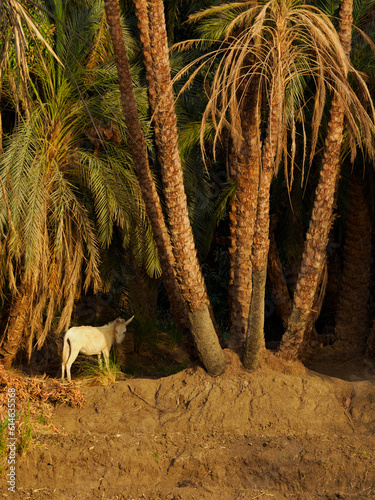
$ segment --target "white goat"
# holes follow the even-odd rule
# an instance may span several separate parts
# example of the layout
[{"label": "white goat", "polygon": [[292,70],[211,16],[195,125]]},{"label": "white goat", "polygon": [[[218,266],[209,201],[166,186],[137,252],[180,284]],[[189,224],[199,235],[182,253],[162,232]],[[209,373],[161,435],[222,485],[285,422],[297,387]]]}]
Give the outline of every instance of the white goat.
[{"label": "white goat", "polygon": [[71,367],[80,352],[87,355],[98,355],[99,366],[102,368],[102,364],[101,355],[103,354],[107,370],[109,366],[109,352],[115,340],[118,345],[123,341],[128,324],[133,320],[134,316],[127,321],[120,317],[113,321],[103,326],[99,327],[87,326],[73,327],[68,330],[64,337],[64,341],[62,357],[62,381],[64,381],[65,367],[68,381],[71,381]]}]

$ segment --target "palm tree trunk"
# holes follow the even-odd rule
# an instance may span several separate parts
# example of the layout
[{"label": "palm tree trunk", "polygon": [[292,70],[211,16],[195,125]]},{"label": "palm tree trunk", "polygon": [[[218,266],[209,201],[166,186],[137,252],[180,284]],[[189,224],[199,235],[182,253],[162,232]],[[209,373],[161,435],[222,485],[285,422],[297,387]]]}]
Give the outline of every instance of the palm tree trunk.
[{"label": "palm tree trunk", "polygon": [[252,271],[252,290],[248,321],[248,325],[244,361],[244,366],[249,370],[257,369],[259,365],[259,358],[261,350],[265,347],[264,334],[264,306],[265,290],[267,274],[267,261],[269,246],[269,200],[271,183],[274,171],[272,163],[267,166],[263,166],[260,183],[258,199],[258,209],[256,223],[256,228],[253,248]]},{"label": "palm tree trunk", "polygon": [[231,206],[230,217],[230,227],[231,235],[229,252],[230,258],[230,276],[229,289],[230,311],[230,347],[235,351],[239,352],[243,351],[246,335],[252,290],[252,270],[251,255],[254,236],[259,183],[261,150],[260,139],[260,131],[259,100],[258,92],[259,78],[254,78],[247,96],[245,97],[241,113],[241,124],[243,138],[240,151],[236,156],[235,165],[236,193]]},{"label": "palm tree trunk", "polygon": [[287,328],[290,313],[292,309],[292,302],[284,275],[276,240],[274,232],[274,225],[271,218],[270,236],[270,244],[268,256],[268,266],[267,276],[270,284],[276,311],[282,322],[284,328]]},{"label": "palm tree trunk", "polygon": [[323,304],[325,296],[328,276],[327,266],[325,266],[322,271],[316,291],[312,309],[307,322],[304,335],[299,354],[301,360],[304,361],[309,359],[313,353],[315,348],[318,344],[318,335],[315,327],[315,323],[320,314]]},{"label": "palm tree trunk", "polygon": [[350,206],[345,237],[344,258],[344,264],[338,306],[336,316],[335,338],[334,349],[340,351],[342,357],[352,357],[364,353],[367,338],[369,334],[370,322],[368,305],[369,299],[370,268],[371,260],[371,222],[363,191],[364,187],[358,176],[354,175],[350,182]]},{"label": "palm tree trunk", "polygon": [[[279,351],[279,355],[287,359],[296,359],[299,355],[303,338],[312,308],[316,291],[324,266],[330,228],[333,221],[333,210],[338,177],[340,170],[340,156],[344,125],[344,111],[343,106],[335,93],[333,98],[330,113],[330,117],[325,145],[322,165],[318,185],[316,189],[314,205],[306,238],[302,260],[293,300],[293,306],[287,330],[283,337]],[[350,55],[353,4],[351,0],[344,0],[341,5],[340,12],[340,29],[339,34],[341,42],[348,56]]]},{"label": "palm tree trunk", "polygon": [[4,340],[1,346],[2,363],[6,369],[10,368],[14,359],[23,346],[26,338],[27,323],[29,318],[30,312],[32,305],[32,297],[30,291],[25,286],[21,286],[17,294],[14,298],[9,314],[8,324],[4,334]]},{"label": "palm tree trunk", "polygon": [[210,304],[198,259],[189,217],[186,194],[184,188],[182,168],[178,145],[178,133],[173,91],[170,75],[169,54],[163,0],[134,0],[140,31],[149,89],[151,109],[155,126],[155,138],[161,171],[166,206],[175,262],[176,275],[181,293],[188,304],[191,331],[203,364],[211,375],[219,375],[224,369],[224,358],[211,317]]},{"label": "palm tree trunk", "polygon": [[135,97],[131,78],[129,62],[127,56],[120,19],[118,0],[105,0],[105,7],[106,15],[114,50],[116,64],[118,72],[122,106],[128,131],[128,145],[132,155],[147,213],[152,227],[153,235],[157,248],[165,286],[170,302],[172,315],[180,331],[188,330],[189,326],[187,307],[179,291],[174,272],[174,258],[169,235],[165,223],[160,201],[148,162],[145,140],[138,115]]},{"label": "palm tree trunk", "polygon": [[263,148],[262,159],[262,167],[259,186],[257,212],[252,260],[252,292],[248,322],[244,362],[244,366],[249,370],[258,369],[260,353],[265,348],[264,331],[264,304],[267,273],[267,264],[269,247],[270,207],[270,194],[271,184],[275,170],[275,166],[277,146],[280,138],[284,90],[283,92],[280,76],[275,76],[278,80],[275,86],[275,93],[271,101],[267,138]]}]

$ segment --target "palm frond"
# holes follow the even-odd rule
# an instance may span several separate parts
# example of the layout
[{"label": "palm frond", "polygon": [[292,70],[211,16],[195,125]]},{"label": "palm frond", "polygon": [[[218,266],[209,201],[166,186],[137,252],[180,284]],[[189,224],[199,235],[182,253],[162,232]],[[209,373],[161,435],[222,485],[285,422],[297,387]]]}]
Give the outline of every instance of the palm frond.
[{"label": "palm frond", "polygon": [[[95,293],[101,286],[101,258],[113,239],[114,227],[122,233],[122,243],[130,249],[134,246],[137,256],[152,276],[161,272],[139,188],[126,146],[124,122],[120,110],[116,76],[105,57],[101,60],[96,55],[106,47],[95,40],[102,13],[97,5],[85,8],[86,17],[79,12],[73,15],[68,6],[51,0],[51,5],[64,21],[56,32],[56,50],[66,65],[65,69],[58,66],[51,54],[47,54],[44,61],[34,61],[33,70],[31,114],[20,121],[4,144],[4,153],[0,159],[0,176],[2,188],[0,194],[0,285],[8,286],[15,298],[21,283],[28,291],[30,308],[27,321],[26,344],[29,354],[34,346],[41,348],[52,325],[57,332],[68,328],[76,299],[90,287]],[[149,128],[145,91],[139,84],[138,94],[145,129]],[[96,49],[95,60],[88,79],[84,69]],[[139,73],[139,68],[134,68],[135,78]],[[134,234],[140,237],[134,245]]]},{"label": "palm frond", "polygon": [[[215,50],[207,52],[180,73],[180,78],[192,71],[183,90],[187,88],[195,77],[210,68],[216,68],[210,87],[210,98],[202,118],[201,146],[203,150],[204,138],[204,126],[210,118],[216,131],[213,148],[218,144],[219,137],[225,127],[230,130],[234,144],[238,149],[242,141],[242,134],[240,113],[242,100],[256,75],[260,76],[259,93],[266,97],[271,115],[276,82],[284,91],[281,131],[290,131],[295,145],[296,120],[303,120],[305,103],[304,90],[307,84],[315,90],[310,150],[310,161],[314,157],[317,140],[327,94],[337,93],[344,108],[353,147],[363,148],[373,155],[374,109],[368,88],[361,74],[352,66],[342,47],[337,33],[329,17],[316,8],[297,0],[282,2],[271,0],[267,2],[259,2],[256,6],[251,2],[226,4],[195,14],[194,20],[214,21],[223,25],[221,45]],[[276,157],[287,162],[288,158],[285,154],[287,134],[283,133],[284,139],[279,141]],[[349,85],[347,77],[348,72],[358,85],[356,92]],[[295,146],[293,145],[290,159],[293,163]],[[229,23],[228,14],[234,17]],[[248,60],[254,61],[249,65]]]}]

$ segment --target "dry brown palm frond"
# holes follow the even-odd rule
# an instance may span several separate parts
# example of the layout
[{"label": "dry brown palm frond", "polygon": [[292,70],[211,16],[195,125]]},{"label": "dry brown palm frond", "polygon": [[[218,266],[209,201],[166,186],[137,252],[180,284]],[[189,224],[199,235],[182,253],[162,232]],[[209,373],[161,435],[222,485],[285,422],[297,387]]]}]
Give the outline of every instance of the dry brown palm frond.
[{"label": "dry brown palm frond", "polygon": [[74,383],[68,386],[63,386],[60,382],[49,379],[35,379],[26,378],[14,370],[10,371],[6,371],[1,363],[0,366],[0,424],[4,422],[6,415],[4,410],[8,396],[8,387],[17,390],[17,403],[19,406],[26,405],[32,402],[44,402],[48,401],[52,403],[58,402],[61,404],[66,404],[73,407],[81,408],[85,402],[83,395]]},{"label": "dry brown palm frond", "polygon": [[[345,112],[346,122],[354,155],[356,147],[366,150],[368,154],[374,155],[375,110],[364,78],[352,65],[342,46],[338,35],[330,19],[314,6],[306,5],[301,0],[271,0],[267,2],[259,2],[255,7],[253,2],[225,4],[193,15],[192,20],[202,22],[201,30],[210,33],[210,23],[215,21],[215,28],[221,18],[224,26],[220,45],[189,64],[176,78],[187,78],[182,91],[190,85],[195,77],[202,72],[207,75],[214,69],[214,75],[211,83],[208,103],[202,118],[201,144],[203,149],[204,130],[210,119],[216,131],[213,143],[215,148],[224,127],[230,130],[234,145],[239,149],[242,139],[241,116],[241,103],[256,75],[260,77],[259,94],[265,96],[269,111],[266,115],[271,116],[273,99],[279,85],[283,90],[282,105],[278,149],[275,157],[280,161],[283,156],[289,185],[293,179],[293,166],[296,152],[297,122],[302,123],[304,146],[304,159],[307,153],[307,140],[305,124],[306,96],[305,88],[308,81],[314,103],[311,124],[311,136],[309,160],[310,165],[315,154],[320,127],[328,95],[337,94]],[[175,46],[181,50],[192,44],[219,42],[217,40],[200,39]],[[349,83],[348,75],[355,80],[357,87],[355,92]],[[287,146],[288,136],[291,140],[291,147]]]}]

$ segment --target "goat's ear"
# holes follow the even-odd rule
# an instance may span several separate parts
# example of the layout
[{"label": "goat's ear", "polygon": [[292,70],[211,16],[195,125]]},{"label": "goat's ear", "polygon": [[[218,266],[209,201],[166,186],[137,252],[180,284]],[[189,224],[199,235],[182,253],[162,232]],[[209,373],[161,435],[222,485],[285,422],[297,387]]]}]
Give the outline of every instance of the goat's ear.
[{"label": "goat's ear", "polygon": [[125,325],[128,325],[134,318],[134,314],[130,319],[125,322]]}]

